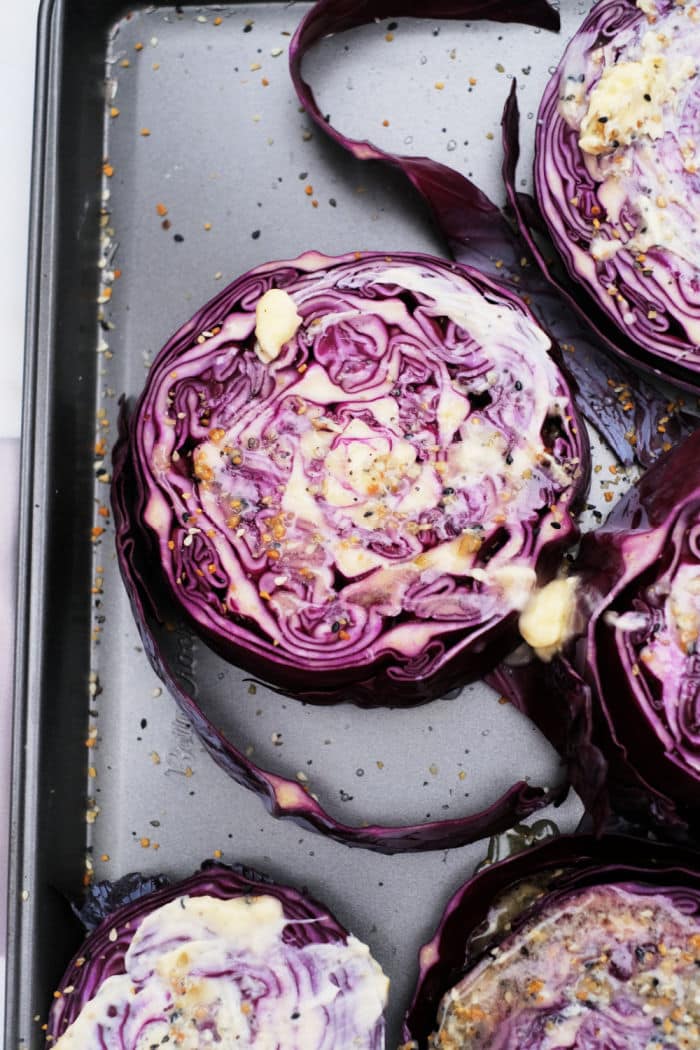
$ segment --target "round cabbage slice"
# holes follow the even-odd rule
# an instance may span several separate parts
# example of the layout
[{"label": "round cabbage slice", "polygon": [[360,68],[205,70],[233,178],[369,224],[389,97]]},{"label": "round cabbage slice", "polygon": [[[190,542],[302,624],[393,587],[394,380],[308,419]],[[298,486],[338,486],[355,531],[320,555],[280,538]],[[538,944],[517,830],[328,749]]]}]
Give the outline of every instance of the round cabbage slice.
[{"label": "round cabbage slice", "polygon": [[59,987],[47,1031],[56,1050],[82,1050],[99,1047],[103,1050],[142,1050],[169,1045],[188,1050],[216,1047],[306,1050],[355,1047],[359,1050],[383,1050],[388,981],[364,944],[346,932],[322,906],[291,889],[264,882],[256,875],[218,865],[206,868],[185,881],[147,894],[107,915],[83,945]]},{"label": "round cabbage slice", "polygon": [[420,255],[355,254],[333,259],[309,252],[294,262],[267,264],[238,279],[175,334],[156,359],[131,421],[128,454],[138,496],[132,508],[174,597],[195,626],[224,657],[285,690],[315,700],[354,700],[363,704],[410,703],[432,698],[488,670],[514,641],[517,616],[535,584],[552,572],[559,552],[576,534],[572,517],[588,479],[586,436],[572,404],[570,387],[552,356],[551,341],[518,299],[472,270]]},{"label": "round cabbage slice", "polygon": [[603,0],[596,4],[568,46],[541,102],[536,141],[535,179],[538,202],[554,242],[570,272],[623,334],[618,349],[665,375],[697,389],[700,385],[700,225],[698,219],[700,148],[698,117],[700,102],[700,29],[694,5],[659,0]]},{"label": "round cabbage slice", "polygon": [[434,939],[422,949],[419,987],[407,1017],[405,1050],[564,1050],[659,1050],[663,1047],[693,1048],[700,1037],[700,883],[696,856],[633,839],[613,838],[600,841],[581,836],[557,839],[481,871],[458,892],[448,906]]}]

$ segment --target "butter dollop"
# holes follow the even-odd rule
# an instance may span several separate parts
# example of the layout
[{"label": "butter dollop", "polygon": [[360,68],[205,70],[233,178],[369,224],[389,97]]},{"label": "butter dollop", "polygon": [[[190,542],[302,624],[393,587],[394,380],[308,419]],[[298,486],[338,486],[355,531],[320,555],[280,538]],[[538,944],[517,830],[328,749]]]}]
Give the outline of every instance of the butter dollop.
[{"label": "butter dollop", "polygon": [[644,53],[639,61],[621,61],[607,67],[590,94],[588,110],[581,125],[579,145],[584,152],[595,155],[610,151],[619,146],[629,145],[632,140],[644,136],[654,140],[662,137],[665,131],[663,107],[674,100],[682,84],[696,74],[696,67],[693,60],[686,56],[671,65],[663,54]]},{"label": "butter dollop", "polygon": [[519,618],[519,629],[523,638],[532,648],[541,660],[548,663],[559,652],[572,635],[575,627],[575,619],[576,605],[575,598],[578,581],[577,577],[569,577],[554,580],[532,593]]},{"label": "butter dollop", "polygon": [[268,364],[279,356],[283,346],[287,342],[295,335],[302,322],[302,318],[297,312],[296,305],[292,297],[282,289],[273,288],[265,292],[256,305],[255,350],[258,357],[263,363]]}]

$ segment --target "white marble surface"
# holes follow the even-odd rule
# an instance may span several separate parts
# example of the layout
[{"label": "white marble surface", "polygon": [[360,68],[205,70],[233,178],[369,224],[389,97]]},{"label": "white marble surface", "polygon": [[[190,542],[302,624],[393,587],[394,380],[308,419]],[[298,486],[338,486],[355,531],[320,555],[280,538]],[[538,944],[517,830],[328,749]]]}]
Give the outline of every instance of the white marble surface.
[{"label": "white marble surface", "polygon": [[[2,221],[0,225],[0,314],[3,331],[0,353],[0,472],[5,486],[6,508],[16,513],[25,312],[28,226],[37,12],[40,0],[0,0],[0,28],[3,40],[3,51],[0,63],[0,198],[2,202]],[[15,573],[16,529],[11,528],[0,539],[0,1034],[4,1027],[5,909],[7,865],[5,846],[8,834],[10,711],[12,696],[12,658]]]}]

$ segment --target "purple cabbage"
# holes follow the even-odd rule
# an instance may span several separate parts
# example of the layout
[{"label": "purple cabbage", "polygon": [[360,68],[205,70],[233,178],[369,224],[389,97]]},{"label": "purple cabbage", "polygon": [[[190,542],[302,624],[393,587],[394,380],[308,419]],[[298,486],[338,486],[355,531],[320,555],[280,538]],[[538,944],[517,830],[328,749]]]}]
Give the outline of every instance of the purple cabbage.
[{"label": "purple cabbage", "polygon": [[[647,382],[627,362],[649,368],[636,349],[623,351],[621,334],[582,293],[578,285],[555,274],[542,247],[541,236],[546,228],[535,202],[515,188],[515,168],[518,156],[518,117],[515,80],[505,107],[503,123],[504,161],[503,175],[509,203],[506,212],[493,203],[474,183],[455,170],[426,157],[391,154],[368,141],[351,139],[335,129],[318,107],[312,88],[302,75],[304,54],[323,37],[388,16],[481,19],[521,22],[556,31],[559,27],[558,14],[539,0],[514,5],[493,0],[456,0],[435,6],[406,1],[390,4],[381,2],[337,3],[333,0],[320,0],[301,21],[290,46],[290,71],[301,105],[321,130],[356,159],[384,162],[404,173],[426,203],[453,257],[512,287],[527,300],[537,316],[552,330],[565,352],[566,366],[576,381],[574,396],[579,410],[595,426],[622,462],[649,465],[664,449],[691,431],[695,422],[683,409],[682,399],[668,407],[668,398]],[[668,417],[663,435],[656,428],[661,417]]]},{"label": "purple cabbage", "polygon": [[673,800],[680,812],[696,819],[700,810],[700,667],[697,656],[700,620],[700,430],[651,468],[613,511],[603,527],[584,537],[575,571],[581,573],[588,595],[585,601],[595,603],[586,634],[584,677],[593,689],[608,732],[621,756],[655,793]]},{"label": "purple cabbage", "polygon": [[[698,109],[696,60],[700,54],[700,35],[691,8],[661,0],[637,5],[631,0],[603,0],[595,5],[570,43],[544,94],[539,112],[536,141],[535,178],[537,202],[550,236],[578,289],[565,289],[613,351],[694,391],[700,390],[700,288],[697,271],[700,244],[696,228],[698,181],[694,138]],[[562,282],[543,264],[555,282]]]},{"label": "purple cabbage", "polygon": [[[173,592],[159,566],[161,549],[170,554],[168,531],[158,538],[143,526],[145,507],[150,491],[144,484],[138,463],[142,449],[136,444],[138,421],[150,425],[145,408],[127,423],[126,412],[122,412],[120,439],[115,447],[112,494],[118,554],[124,581],[149,661],[216,762],[239,783],[256,792],[273,815],[287,817],[339,841],[388,853],[460,846],[505,829],[557,798],[558,794],[518,781],[484,810],[470,816],[409,825],[345,824],[331,816],[318,800],[297,781],[263,769],[240,747],[223,735],[183,683],[169,642],[173,624],[182,619],[183,603],[175,603]],[[519,525],[513,536],[526,540],[526,580],[539,560],[542,577],[556,566],[563,545],[573,537],[567,507],[573,507],[586,479],[588,460],[584,431],[571,420],[564,428],[580,460],[577,479],[561,493],[561,521],[547,508],[543,520],[553,522],[549,537],[536,529],[538,516]],[[204,355],[209,346],[196,340],[202,331],[212,331],[230,312],[235,294],[251,280],[256,291],[248,294],[248,305],[253,308],[262,291],[283,272],[293,288],[295,281],[305,281],[313,288],[314,274],[287,264],[282,272],[274,266],[265,267],[224,291],[174,338],[163,353],[194,348]],[[519,300],[466,269],[420,257],[393,256],[393,264],[425,265],[434,276],[465,282],[464,288],[480,289],[501,304],[504,314],[531,331],[529,316]],[[346,272],[361,273],[373,265],[385,270],[390,265],[385,256],[352,255],[318,278],[322,283]],[[509,373],[502,403],[508,412],[509,395],[516,394],[515,407],[532,387],[533,374],[529,365],[521,378]],[[496,630],[493,654],[506,652],[512,642],[518,613],[514,610],[505,617],[508,622]],[[425,359],[426,375],[444,346],[458,331],[451,323]],[[174,382],[167,364],[154,363],[146,395],[155,388],[163,374]],[[261,380],[267,373],[251,350],[238,355]],[[563,380],[547,354],[541,354],[541,364],[558,388]],[[495,387],[493,403],[474,411],[495,420],[498,399]],[[428,332],[435,323],[428,310],[418,313]],[[366,702],[376,702],[376,680],[369,683]],[[513,344],[506,355],[514,369],[519,359]],[[320,265],[319,255],[305,257],[306,268]],[[448,593],[458,593],[459,580],[446,581]],[[499,482],[488,477],[476,483],[476,490]],[[556,438],[557,448],[564,450],[567,446],[562,434]],[[354,682],[353,691],[361,699],[362,682]],[[269,664],[255,664],[269,676]],[[315,682],[311,699],[320,699]],[[338,359],[332,366],[340,371],[344,362]],[[421,348],[426,340],[415,340],[412,346]],[[443,362],[444,374],[453,366]],[[473,654],[476,662],[484,658],[480,653]],[[488,561],[498,560],[497,549]],[[292,422],[302,419],[295,411]],[[407,391],[410,405],[416,401]],[[468,340],[463,349],[471,352]]]},{"label": "purple cabbage", "polygon": [[[184,881],[153,888],[154,879],[131,875],[115,884],[101,884],[91,892],[91,926],[97,912],[101,921],[91,930],[57,987],[46,1034],[52,1045],[70,1047],[127,1050],[168,1043],[175,1046],[232,1045],[236,1035],[224,1025],[226,1005],[244,1030],[244,1046],[268,1045],[273,1033],[284,1047],[308,1050],[308,1046],[355,1046],[368,1050],[384,1050],[384,1007],[388,982],[366,947],[350,935],[322,905],[293,888],[279,885],[249,869],[210,863]],[[219,919],[217,902],[243,902]],[[87,1016],[65,1035],[84,1010]]]},{"label": "purple cabbage", "polygon": [[599,840],[580,835],[559,837],[479,871],[450,900],[433,939],[420,950],[417,988],[405,1019],[403,1050],[425,1050],[466,1046],[504,1050],[541,1050],[545,1047],[575,1047],[587,1050],[645,1050],[650,1046],[692,1046],[697,1038],[700,949],[700,878],[697,853],[624,836],[613,836]]},{"label": "purple cabbage", "polygon": [[[190,622],[221,655],[284,691],[318,703],[352,700],[363,705],[402,705],[429,700],[490,670],[514,643],[517,612],[538,577],[550,576],[576,531],[572,519],[587,485],[589,465],[586,437],[571,401],[570,388],[549,352],[552,343],[518,298],[472,270],[419,255],[356,253],[336,259],[309,253],[294,262],[264,265],[239,279],[202,309],[169,341],[154,363],[130,423],[127,445],[115,452],[115,492],[129,473],[130,499],[114,498],[119,554],[125,578],[134,575],[128,538],[148,545],[157,575]],[[256,338],[256,307],[274,288],[297,313],[296,332],[267,361]]]},{"label": "purple cabbage", "polygon": [[492,683],[535,721],[567,761],[572,782],[581,795],[599,828],[613,814],[677,837],[697,834],[700,814],[700,675],[697,652],[700,622],[700,430],[657,462],[619,502],[603,526],[585,536],[570,571],[578,578],[577,601],[581,632],[551,664],[502,665],[491,678]]}]

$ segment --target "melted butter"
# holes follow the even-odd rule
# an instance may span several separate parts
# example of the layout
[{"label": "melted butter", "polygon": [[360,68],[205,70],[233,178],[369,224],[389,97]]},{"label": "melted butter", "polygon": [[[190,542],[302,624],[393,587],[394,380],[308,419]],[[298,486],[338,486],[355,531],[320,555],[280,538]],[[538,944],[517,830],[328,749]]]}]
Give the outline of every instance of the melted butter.
[{"label": "melted butter", "polygon": [[416,478],[421,470],[416,464],[416,450],[411,443],[399,438],[390,439],[376,432],[362,420],[352,419],[338,438],[335,447],[327,453],[325,460],[326,474],[323,484],[324,496],[331,505],[343,506],[352,501],[354,497],[383,495],[404,478]]},{"label": "melted butter", "polygon": [[666,896],[649,891],[641,896],[620,886],[604,885],[575,892],[547,907],[517,933],[501,942],[446,995],[440,1007],[439,1028],[427,1041],[431,1050],[482,1050],[495,1047],[513,1048],[527,1044],[540,1050],[579,1046],[623,1046],[628,1050],[651,1050],[660,1046],[659,1033],[665,1032],[665,1046],[696,1047],[700,1008],[700,975],[689,947],[700,932],[697,917],[684,914]]},{"label": "melted butter", "polygon": [[554,580],[537,590],[531,595],[520,616],[519,629],[523,638],[534,650],[539,658],[548,663],[559,652],[571,637],[574,630],[576,614],[576,593],[578,581],[576,577]]},{"label": "melted butter", "polygon": [[285,343],[294,337],[302,322],[302,318],[297,312],[295,302],[288,293],[280,289],[273,288],[265,292],[256,305],[255,352],[262,362],[266,364],[270,363],[278,357]]},{"label": "melted butter", "polygon": [[652,49],[657,42],[654,34],[646,34],[650,42],[641,46],[653,53],[645,53],[638,61],[621,61],[605,68],[600,79],[589,95],[588,109],[581,125],[579,144],[583,151],[595,155],[629,144],[635,139],[646,136],[651,139],[658,139],[665,133],[664,108],[677,99],[680,87],[697,73],[695,63],[688,55],[671,65],[665,56]]},{"label": "melted butter", "polygon": [[491,577],[507,599],[510,608],[520,610],[525,606],[536,584],[536,574],[530,565],[514,563],[492,570]]},{"label": "melted butter", "polygon": [[[99,1045],[142,1050],[167,1042],[183,1050],[201,1050],[208,1045],[266,1050],[304,1050],[325,1044],[329,1028],[360,1050],[376,1050],[383,1030],[382,1016],[388,993],[388,981],[364,944],[350,935],[345,943],[315,943],[298,947],[284,943],[283,934],[288,923],[279,900],[266,894],[257,897],[222,900],[210,897],[188,897],[177,899],[148,914],[136,932],[125,957],[126,973],[108,978],[55,1046],[57,1050],[80,1050]],[[313,974],[313,981],[300,982],[299,974]]]},{"label": "melted butter", "polygon": [[[623,253],[621,265],[615,261],[621,249],[641,255],[658,246],[696,267],[700,256],[700,228],[692,178],[700,164],[692,136],[695,87],[698,63],[688,51],[697,51],[694,7],[679,5],[657,16],[653,6],[642,2],[638,4],[653,24],[649,27],[640,19],[619,40],[591,50],[592,38],[582,33],[578,46],[572,46],[562,73],[559,111],[568,124],[578,131],[579,143],[588,174],[598,185],[597,195],[604,215],[594,226],[588,255],[576,260],[582,278],[596,283],[601,265],[610,264],[612,268],[629,263],[629,256]],[[689,341],[700,341],[700,324],[688,310],[682,319]],[[634,312],[621,307],[621,317],[627,324],[635,321]],[[646,276],[653,277],[653,263],[643,259],[637,263],[650,269]],[[557,192],[566,193],[562,185]]]}]

